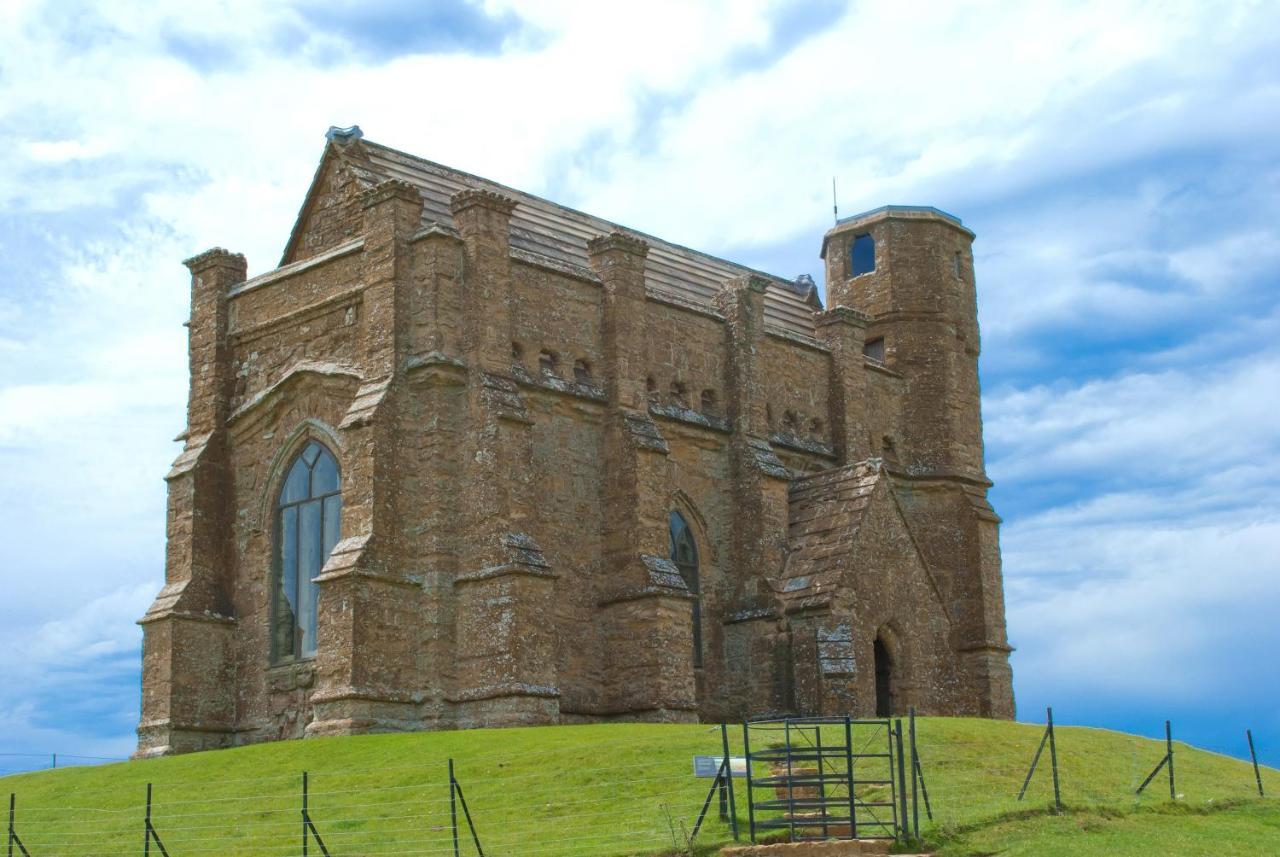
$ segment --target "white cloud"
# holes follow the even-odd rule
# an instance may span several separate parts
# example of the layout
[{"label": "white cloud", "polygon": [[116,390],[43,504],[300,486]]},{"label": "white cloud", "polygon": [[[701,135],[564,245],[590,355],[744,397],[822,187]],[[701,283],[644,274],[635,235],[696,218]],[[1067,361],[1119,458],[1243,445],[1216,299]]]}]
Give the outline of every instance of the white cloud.
[{"label": "white cloud", "polygon": [[1011,639],[1022,649],[1015,662],[1023,684],[1040,697],[1137,697],[1165,703],[1217,697],[1256,702],[1258,682],[1278,673],[1267,659],[1249,655],[1280,646],[1280,631],[1269,606],[1280,602],[1280,415],[1266,392],[1280,389],[1280,353],[1271,350],[1221,364],[1203,363],[1197,368],[1150,373],[1132,372],[1079,384],[1008,391],[988,398],[988,440],[996,452],[989,468],[998,484],[1055,487],[1065,483],[1077,501],[1019,517],[1005,529],[1003,540]]},{"label": "white cloud", "polygon": [[[977,212],[986,365],[1014,376],[987,400],[992,472],[1003,487],[1062,483],[1049,508],[1004,509],[1012,625],[1028,675],[1061,676],[1055,658],[1090,677],[1089,663],[1112,648],[1132,653],[1115,671],[1136,680],[1182,627],[1188,646],[1221,642],[1195,600],[1229,611],[1210,591],[1218,583],[1271,599],[1265,556],[1275,544],[1277,420],[1264,393],[1280,383],[1275,291],[1258,288],[1280,259],[1280,171],[1267,144],[1280,130],[1280,88],[1268,50],[1279,19],[1267,5],[955,4],[920,10],[892,2],[857,3],[790,53],[753,63],[741,59],[771,45],[770,20],[789,11],[772,2],[610,4],[490,0],[487,10],[520,15],[534,34],[498,56],[404,55],[368,63],[336,33],[304,31],[292,48],[281,46],[300,18],[288,4],[99,2],[67,16],[53,3],[0,4],[0,117],[13,143],[0,165],[0,204],[28,234],[0,247],[0,492],[0,536],[9,547],[0,617],[12,632],[49,648],[98,652],[112,664],[127,656],[135,619],[162,575],[163,477],[184,415],[187,278],[178,261],[215,243],[247,254],[252,273],[274,266],[319,155],[324,127],[359,122],[373,139],[555,198],[693,246],[751,257],[763,246],[787,248],[778,266],[810,271],[829,213],[830,176],[839,175],[842,212],[895,201]],[[1204,337],[1151,342],[1095,378],[1060,380],[1042,332],[1165,331],[1204,318]],[[15,734],[41,736],[40,715],[0,688],[0,720]],[[49,668],[49,693],[85,678],[60,662]],[[1200,574],[1217,556],[1232,560],[1216,578]],[[1168,237],[1189,223],[1204,224],[1175,247]],[[1177,161],[1204,155],[1212,168]]]},{"label": "white cloud", "polygon": [[1198,371],[1172,370],[1155,373],[1130,373],[1069,387],[1054,385],[1012,390],[989,396],[985,403],[986,431],[989,443],[1001,451],[990,468],[1003,480],[1054,477],[1100,479],[1114,472],[1150,480],[1206,475],[1212,470],[1243,462],[1266,460],[1280,440],[1280,412],[1262,391],[1280,389],[1280,352],[1272,350],[1222,364],[1203,364]]}]

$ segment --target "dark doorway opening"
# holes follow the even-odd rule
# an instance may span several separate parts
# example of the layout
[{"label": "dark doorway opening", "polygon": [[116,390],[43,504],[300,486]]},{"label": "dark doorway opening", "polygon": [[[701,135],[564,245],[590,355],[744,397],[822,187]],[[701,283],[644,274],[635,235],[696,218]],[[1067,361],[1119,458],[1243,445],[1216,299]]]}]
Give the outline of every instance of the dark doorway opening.
[{"label": "dark doorway opening", "polygon": [[881,638],[877,637],[874,643],[874,654],[876,705],[876,717],[888,717],[894,714],[894,706],[892,680],[892,664],[888,650]]}]

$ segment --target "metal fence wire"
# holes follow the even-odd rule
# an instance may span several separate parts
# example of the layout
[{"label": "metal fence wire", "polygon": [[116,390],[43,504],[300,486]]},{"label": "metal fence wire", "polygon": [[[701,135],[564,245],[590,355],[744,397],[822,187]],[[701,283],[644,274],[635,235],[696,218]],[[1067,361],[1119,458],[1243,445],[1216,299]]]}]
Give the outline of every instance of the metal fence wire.
[{"label": "metal fence wire", "polygon": [[1132,806],[1167,800],[1217,802],[1263,797],[1280,789],[1280,772],[1257,764],[1254,734],[1248,732],[1249,761],[1183,752],[1169,723],[1162,743],[1114,733],[1057,727],[1049,710],[1043,728],[973,721],[943,728],[917,718],[782,718],[711,727],[630,726],[623,741],[609,727],[587,727],[522,752],[506,739],[493,752],[478,752],[454,741],[456,758],[406,754],[402,762],[375,768],[310,765],[307,772],[280,772],[279,767],[236,779],[196,779],[190,763],[122,768],[111,789],[57,788],[57,779],[89,773],[38,773],[35,780],[16,780],[37,799],[10,789],[6,857],[74,857],[126,853],[180,857],[207,855],[374,857],[381,854],[498,857],[509,854],[578,857],[648,853],[684,853],[737,840],[760,842],[848,838],[927,842],[941,830],[975,824],[1013,812],[1060,812],[1095,806]]}]

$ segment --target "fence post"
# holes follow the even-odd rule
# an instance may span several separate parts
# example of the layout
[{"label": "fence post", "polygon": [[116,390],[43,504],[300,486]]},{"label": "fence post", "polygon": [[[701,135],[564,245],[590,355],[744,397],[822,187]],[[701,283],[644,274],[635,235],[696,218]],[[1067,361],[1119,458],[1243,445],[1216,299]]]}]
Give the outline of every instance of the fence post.
[{"label": "fence post", "polygon": [[148,782],[146,789],[146,803],[144,823],[144,857],[149,857],[151,837],[150,833],[151,829],[152,789],[152,784]]},{"label": "fence post", "polygon": [[1255,749],[1253,738],[1250,730],[1246,729],[1246,734],[1258,791],[1260,797],[1265,796]]},{"label": "fence post", "polygon": [[913,705],[909,710],[909,738],[911,761],[912,822],[914,838],[918,841],[920,840],[919,820],[918,761],[916,741],[916,730],[915,709]]},{"label": "fence post", "polygon": [[749,820],[749,832],[752,844],[756,844],[756,832],[754,818],[753,774],[750,749],[749,728],[748,722],[743,720],[743,738],[748,790],[747,797]]},{"label": "fence post", "polygon": [[844,723],[845,739],[845,754],[850,824],[850,835],[852,839],[858,839],[857,825],[855,779],[852,749],[852,741],[851,718],[846,714]]},{"label": "fence post", "polygon": [[301,811],[302,823],[301,831],[302,839],[302,853],[303,857],[307,857],[309,844],[308,827],[309,816],[308,811],[308,773],[304,770],[302,773],[302,807]]},{"label": "fence post", "polygon": [[721,726],[722,746],[723,754],[727,767],[727,774],[726,779],[730,820],[734,841],[739,841],[739,832],[736,811],[736,807],[729,742],[727,735],[727,724],[722,722]]},{"label": "fence post", "polygon": [[1018,802],[1022,800],[1025,794],[1036,769],[1050,735],[1050,732],[1047,727],[1035,753],[1030,767],[1017,797]]},{"label": "fence post", "polygon": [[1168,775],[1170,791],[1170,799],[1176,801],[1177,798],[1175,784],[1174,758],[1171,734],[1171,722],[1166,719],[1166,742],[1168,766]]},{"label": "fence post", "polygon": [[459,857],[459,843],[457,823],[456,800],[456,783],[454,775],[454,766],[452,757],[448,761],[448,771],[450,791],[450,807],[453,848],[454,857]]},{"label": "fence post", "polygon": [[1061,812],[1063,808],[1060,792],[1059,776],[1054,725],[1052,707],[1047,707],[1047,721],[1048,739],[1050,751],[1055,804],[1056,809]]},{"label": "fence post", "polygon": [[910,833],[906,802],[907,798],[902,728],[902,721],[900,716],[890,728],[894,730],[896,734],[897,771],[899,803],[900,814],[899,814],[901,830],[905,835],[904,840],[908,838]]}]

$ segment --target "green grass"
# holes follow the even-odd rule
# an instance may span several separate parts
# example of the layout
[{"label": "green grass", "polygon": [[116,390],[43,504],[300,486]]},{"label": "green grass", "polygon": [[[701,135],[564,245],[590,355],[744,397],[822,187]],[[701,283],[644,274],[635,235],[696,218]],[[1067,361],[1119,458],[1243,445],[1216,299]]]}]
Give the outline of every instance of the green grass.
[{"label": "green grass", "polygon": [[[172,857],[188,855],[296,855],[301,853],[300,771],[309,770],[311,816],[334,857],[451,853],[447,759],[452,757],[487,855],[648,855],[674,852],[684,843],[711,782],[691,777],[691,755],[719,753],[719,729],[704,725],[603,724],[595,725],[317,739],[86,768],[63,769],[0,778],[0,791],[17,793],[17,830],[34,857],[134,854],[141,848],[146,783],[154,787],[153,821]],[[1140,799],[1132,793],[1163,754],[1163,743],[1101,730],[1059,727],[1057,741],[1066,813],[1053,813],[1047,753],[1024,802],[1014,800],[1041,734],[1040,726],[965,719],[933,718],[919,720],[919,747],[936,823],[922,822],[924,839],[946,857],[978,855],[1280,854],[1280,800],[1258,799],[1249,764],[1175,744],[1178,802],[1170,802],[1163,774]],[[730,841],[728,826],[717,820],[714,807],[697,843],[700,853]],[[1280,772],[1265,769],[1264,782],[1270,794],[1280,795]],[[741,750],[741,730],[731,731],[735,754]],[[745,827],[746,805],[739,785],[740,817]]]}]

